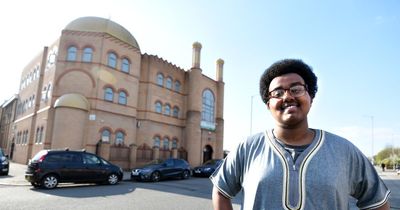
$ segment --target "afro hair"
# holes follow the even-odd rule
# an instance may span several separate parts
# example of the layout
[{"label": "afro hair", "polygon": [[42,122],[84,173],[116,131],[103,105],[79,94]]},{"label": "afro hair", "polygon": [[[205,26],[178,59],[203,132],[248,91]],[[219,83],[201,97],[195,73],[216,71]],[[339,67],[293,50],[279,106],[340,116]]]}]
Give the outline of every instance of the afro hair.
[{"label": "afro hair", "polygon": [[265,105],[269,99],[268,91],[269,93],[269,86],[272,80],[276,77],[282,76],[282,75],[290,73],[295,73],[301,76],[305,82],[307,86],[307,90],[309,94],[312,99],[314,98],[318,88],[317,85],[317,77],[313,72],[311,67],[303,62],[302,60],[296,59],[284,59],[273,63],[270,67],[265,70],[260,79],[260,94]]}]

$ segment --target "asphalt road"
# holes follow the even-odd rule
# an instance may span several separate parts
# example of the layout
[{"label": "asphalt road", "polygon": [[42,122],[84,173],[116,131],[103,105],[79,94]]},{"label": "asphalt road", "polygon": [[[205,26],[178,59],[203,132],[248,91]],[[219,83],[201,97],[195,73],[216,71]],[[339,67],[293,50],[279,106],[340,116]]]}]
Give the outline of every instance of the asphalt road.
[{"label": "asphalt road", "polygon": [[[30,185],[24,178],[24,173],[27,165],[11,163],[9,176],[0,176],[0,197],[1,209],[69,209],[74,208],[81,209],[83,204],[85,209],[108,209],[112,208],[117,209],[190,209],[197,209],[201,210],[212,209],[211,198],[211,193],[212,183],[206,178],[193,178],[186,180],[180,180],[164,181],[156,183],[151,183],[131,182],[129,172],[125,172],[123,182],[115,186],[71,185],[61,183],[59,189],[51,190],[41,190],[33,189]],[[379,174],[391,191],[390,202],[392,210],[400,209],[400,176],[391,170],[387,170],[383,173],[380,168],[376,168]],[[235,210],[240,208],[240,195],[233,200]],[[47,204],[43,207],[40,202],[35,201],[35,199]],[[358,209],[352,204],[351,210]],[[136,207],[126,207],[127,203]],[[51,207],[47,205],[56,205]],[[53,204],[55,200],[57,204]],[[81,198],[77,200],[74,198]]]}]

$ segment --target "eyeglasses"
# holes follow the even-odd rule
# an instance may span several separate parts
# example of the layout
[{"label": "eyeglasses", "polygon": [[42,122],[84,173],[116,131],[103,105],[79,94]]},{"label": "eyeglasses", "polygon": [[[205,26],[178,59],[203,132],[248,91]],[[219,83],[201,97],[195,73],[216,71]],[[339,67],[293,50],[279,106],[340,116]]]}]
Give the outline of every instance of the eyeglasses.
[{"label": "eyeglasses", "polygon": [[289,94],[293,97],[299,97],[303,96],[306,92],[308,88],[307,89],[307,85],[303,84],[296,84],[287,89],[282,88],[278,88],[269,92],[268,94],[269,98],[275,98],[282,99],[287,91],[289,91]]}]

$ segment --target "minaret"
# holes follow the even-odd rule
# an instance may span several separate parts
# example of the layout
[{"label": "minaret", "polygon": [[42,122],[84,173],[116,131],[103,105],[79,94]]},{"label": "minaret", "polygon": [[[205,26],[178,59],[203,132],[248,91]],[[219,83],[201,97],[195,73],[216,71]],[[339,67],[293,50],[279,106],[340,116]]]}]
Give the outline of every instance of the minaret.
[{"label": "minaret", "polygon": [[192,61],[192,70],[193,68],[200,69],[200,53],[202,46],[199,42],[195,42],[194,44],[193,42],[193,46]]},{"label": "minaret", "polygon": [[196,41],[193,45],[192,63],[192,67],[189,72],[188,92],[187,101],[186,124],[186,130],[185,135],[186,146],[188,154],[188,162],[192,165],[199,165],[202,163],[201,159],[202,155],[201,140],[201,129],[200,124],[201,120],[202,100],[202,90],[200,82],[202,78],[202,71],[200,67],[200,58],[201,44]]},{"label": "minaret", "polygon": [[223,152],[223,145],[224,129],[223,131],[224,125],[224,120],[223,116],[224,106],[224,91],[223,72],[223,68],[224,62],[222,59],[218,59],[216,63],[216,66],[217,86],[216,113],[216,140],[215,157],[213,158],[223,158],[224,153]]}]

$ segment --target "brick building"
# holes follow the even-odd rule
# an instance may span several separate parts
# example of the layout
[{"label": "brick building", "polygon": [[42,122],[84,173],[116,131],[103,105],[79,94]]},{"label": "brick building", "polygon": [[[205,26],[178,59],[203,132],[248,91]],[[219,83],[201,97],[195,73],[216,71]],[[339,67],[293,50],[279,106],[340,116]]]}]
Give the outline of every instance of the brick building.
[{"label": "brick building", "polygon": [[142,53],[137,42],[130,32],[120,25],[110,20],[97,17],[83,17],[70,22],[62,31],[61,36],[51,45],[47,47],[26,66],[22,73],[13,129],[10,134],[13,138],[7,137],[9,154],[13,144],[13,160],[20,163],[26,163],[35,154],[42,149],[57,148],[84,149],[97,154],[125,168],[131,168],[157,158],[177,157],[187,159],[191,165],[198,165],[210,158],[223,158],[223,130],[224,126],[223,113],[224,86],[223,77],[223,59],[216,60],[216,80],[212,79],[202,74],[200,63],[201,44],[197,42],[193,43],[192,68],[185,70],[156,56]]}]

